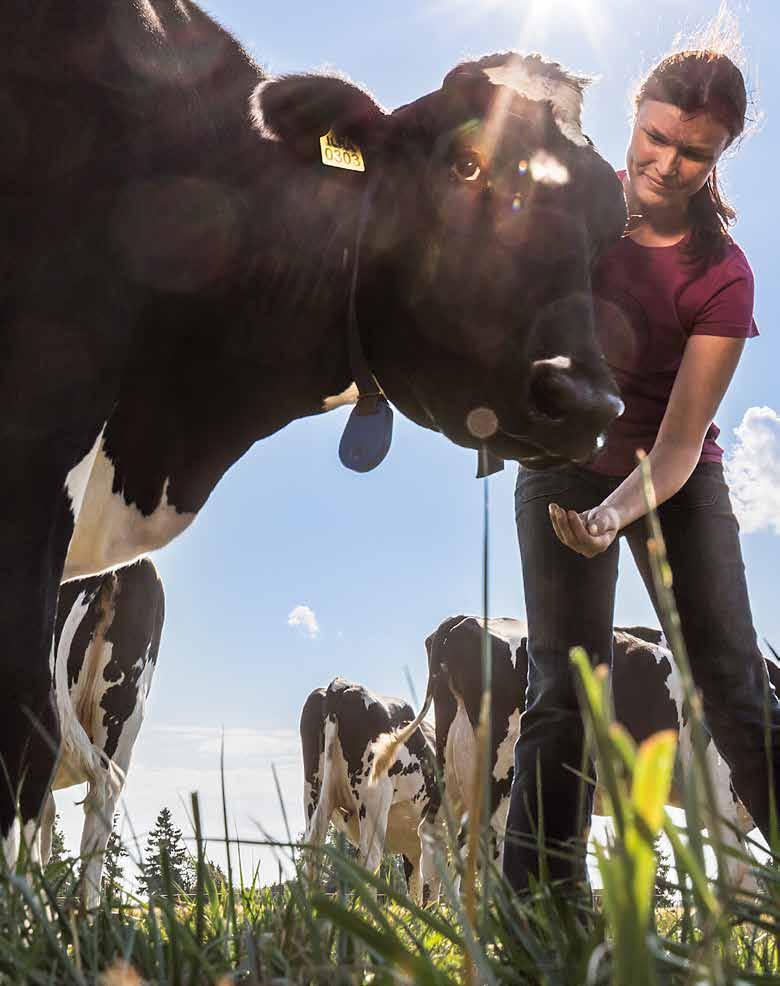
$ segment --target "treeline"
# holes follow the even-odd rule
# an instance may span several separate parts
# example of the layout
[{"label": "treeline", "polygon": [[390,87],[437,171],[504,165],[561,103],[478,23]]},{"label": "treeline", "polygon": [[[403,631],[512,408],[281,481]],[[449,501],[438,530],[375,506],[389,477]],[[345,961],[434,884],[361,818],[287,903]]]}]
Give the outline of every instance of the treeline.
[{"label": "treeline", "polygon": [[[112,897],[132,890],[139,896],[153,900],[172,896],[184,898],[195,894],[197,885],[196,859],[186,846],[181,830],[175,826],[170,809],[165,806],[159,810],[154,826],[147,836],[145,848],[137,861],[140,872],[131,879],[127,872],[130,855],[117,830],[118,814],[114,815],[111,833],[104,858],[103,893]],[[68,852],[59,815],[56,815],[52,838],[52,852],[45,870],[45,877],[52,886],[57,886],[60,896],[67,896],[74,891],[79,872],[79,859]],[[218,889],[224,888],[228,881],[220,865],[206,858],[206,868],[212,885]]]}]

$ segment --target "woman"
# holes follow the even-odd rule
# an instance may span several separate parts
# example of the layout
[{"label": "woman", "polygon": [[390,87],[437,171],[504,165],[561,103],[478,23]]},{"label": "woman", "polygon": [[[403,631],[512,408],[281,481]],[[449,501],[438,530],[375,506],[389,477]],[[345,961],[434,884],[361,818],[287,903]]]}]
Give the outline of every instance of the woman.
[{"label": "woman", "polygon": [[[628,235],[601,260],[593,283],[605,326],[603,346],[627,407],[610,428],[605,451],[585,467],[568,464],[542,473],[520,468],[516,490],[516,516],[523,568],[528,626],[529,676],[508,819],[504,871],[515,889],[526,889],[529,875],[538,875],[538,850],[533,844],[540,814],[549,848],[570,843],[569,859],[549,854],[550,877],[574,882],[587,879],[581,836],[591,817],[592,788],[577,779],[583,756],[583,729],[569,657],[570,647],[582,644],[594,662],[610,660],[619,535],[624,535],[650,594],[654,594],[646,549],[645,504],[635,450],[647,450],[674,581],[674,589],[695,682],[702,692],[708,729],[732,770],[734,786],[764,835],[769,836],[770,780],[765,747],[765,669],[752,623],[736,522],[729,501],[713,417],[735,371],[746,339],[755,335],[752,273],[745,257],[726,231],[735,214],[721,196],[716,170],[719,158],[745,128],[746,96],[742,74],[728,57],[704,49],[674,54],[655,67],[639,89],[623,181],[630,213],[637,217]],[[780,778],[780,705],[772,693],[769,712],[774,776]],[[537,798],[537,768],[542,790],[541,806]]]}]

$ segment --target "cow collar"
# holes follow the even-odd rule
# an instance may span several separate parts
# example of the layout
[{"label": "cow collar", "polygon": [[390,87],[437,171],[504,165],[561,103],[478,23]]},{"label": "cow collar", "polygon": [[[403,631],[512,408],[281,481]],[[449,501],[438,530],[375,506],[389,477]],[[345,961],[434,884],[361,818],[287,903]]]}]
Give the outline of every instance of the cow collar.
[{"label": "cow collar", "polygon": [[[344,466],[358,472],[368,472],[377,467],[386,457],[392,441],[393,411],[365,356],[360,335],[356,307],[356,299],[362,239],[370,211],[376,180],[370,180],[364,191],[356,234],[348,307],[347,333],[348,355],[353,380],[358,390],[357,400],[345,427],[339,446],[339,457]],[[477,478],[485,478],[504,469],[504,461],[493,454],[483,444],[477,452]]]},{"label": "cow collar", "polygon": [[344,466],[358,472],[371,471],[383,461],[389,450],[392,439],[393,414],[391,406],[369,366],[364,354],[356,312],[356,299],[362,238],[367,222],[376,181],[372,179],[367,185],[363,195],[356,234],[348,307],[347,337],[348,353],[352,377],[358,389],[358,398],[348,420],[339,445],[339,457]]}]

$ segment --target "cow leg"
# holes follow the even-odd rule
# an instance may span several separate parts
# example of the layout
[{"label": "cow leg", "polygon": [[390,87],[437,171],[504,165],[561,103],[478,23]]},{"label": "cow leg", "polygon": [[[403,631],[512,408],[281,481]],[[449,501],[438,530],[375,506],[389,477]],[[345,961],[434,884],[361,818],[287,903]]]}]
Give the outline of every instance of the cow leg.
[{"label": "cow leg", "polygon": [[309,818],[305,832],[304,841],[310,849],[307,853],[307,875],[312,882],[318,880],[322,867],[322,857],[319,851],[326,839],[330,821],[336,806],[334,794],[328,781],[327,772],[314,809]]},{"label": "cow leg", "polygon": [[409,895],[417,904],[422,903],[423,898],[420,865],[420,855],[419,850],[411,856],[404,853],[403,857],[404,871]]},{"label": "cow leg", "polygon": [[385,777],[380,782],[361,793],[361,805],[359,857],[360,863],[372,874],[379,868],[384,848],[389,814],[394,791],[394,784],[391,778]]},{"label": "cow leg", "polygon": [[491,826],[493,834],[493,858],[499,867],[503,869],[503,858],[506,824],[509,806],[509,795],[499,797],[498,804],[491,817]]},{"label": "cow leg", "polygon": [[[717,752],[713,743],[709,743],[707,754],[707,758],[714,789],[717,816],[725,823],[720,826],[721,839],[725,849],[741,856],[751,856],[744,837],[753,827],[752,820],[733,791],[731,780],[731,772],[726,762]],[[759,888],[752,870],[748,864],[735,856],[727,855],[724,864],[725,872],[721,875],[730,889],[739,890],[746,894],[756,894]]]},{"label": "cow leg", "polygon": [[121,792],[107,772],[105,777],[90,783],[88,793],[84,803],[85,818],[82,833],[80,852],[83,867],[80,879],[80,893],[83,904],[87,911],[96,909],[99,905],[103,872],[105,851],[111,833],[114,813]]},{"label": "cow leg", "polygon": [[46,866],[51,856],[53,832],[56,815],[56,803],[53,795],[50,791],[43,806],[40,821],[40,849],[41,865]]},{"label": "cow leg", "polygon": [[422,895],[423,903],[438,900],[441,892],[441,878],[437,854],[443,862],[445,856],[446,834],[443,819],[439,817],[440,811],[433,816],[424,816],[418,828],[421,854],[420,861],[420,870],[422,886]]},{"label": "cow leg", "polygon": [[18,821],[25,827],[38,818],[48,792],[59,743],[59,726],[53,699],[50,656],[59,580],[72,523],[64,489],[49,504],[40,501],[27,511],[32,492],[26,482],[21,490],[4,476],[4,485],[13,487],[10,501],[0,494],[0,543],[3,547],[3,575],[0,584],[0,639],[3,649],[0,697],[0,830],[7,862],[14,867],[19,847]]}]

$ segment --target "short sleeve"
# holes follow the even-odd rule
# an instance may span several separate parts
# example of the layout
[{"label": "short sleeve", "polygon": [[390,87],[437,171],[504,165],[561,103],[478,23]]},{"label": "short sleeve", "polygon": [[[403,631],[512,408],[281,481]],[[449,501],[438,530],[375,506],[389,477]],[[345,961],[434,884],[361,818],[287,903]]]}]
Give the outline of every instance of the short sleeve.
[{"label": "short sleeve", "polygon": [[754,301],[754,281],[752,271],[744,255],[738,248],[734,247],[735,252],[705,275],[706,298],[696,313],[691,331],[691,335],[708,335],[735,338],[752,338],[759,334],[753,315]]}]

